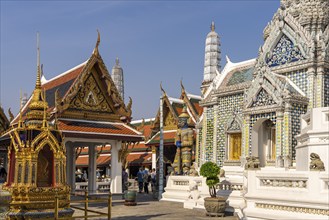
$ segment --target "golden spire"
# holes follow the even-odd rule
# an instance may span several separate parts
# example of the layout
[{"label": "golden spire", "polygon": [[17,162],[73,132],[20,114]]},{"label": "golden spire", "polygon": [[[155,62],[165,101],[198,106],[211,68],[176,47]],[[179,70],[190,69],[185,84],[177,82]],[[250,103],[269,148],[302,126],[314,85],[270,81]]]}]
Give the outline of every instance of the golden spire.
[{"label": "golden spire", "polygon": [[46,102],[45,97],[42,97],[41,80],[40,56],[39,39],[39,33],[37,33],[37,76],[35,88],[33,92],[32,98],[30,103],[29,106],[30,111],[27,113],[27,117],[29,121],[32,121],[28,124],[37,124],[42,125],[43,115],[44,108],[48,107]]},{"label": "golden spire", "polygon": [[37,32],[37,75],[36,84],[35,88],[38,89],[42,88],[41,87],[41,74],[40,59],[40,55],[39,40],[39,32]]},{"label": "golden spire", "polygon": [[44,104],[43,108],[44,106],[43,113],[43,117],[42,128],[47,128],[48,126],[48,124],[46,110],[47,105],[46,100],[46,94],[44,89],[43,91],[43,100]]},{"label": "golden spire", "polygon": [[98,55],[99,55],[99,50],[98,49],[100,42],[100,33],[98,29],[97,28],[98,35],[97,40],[94,51],[93,50],[93,54]]}]

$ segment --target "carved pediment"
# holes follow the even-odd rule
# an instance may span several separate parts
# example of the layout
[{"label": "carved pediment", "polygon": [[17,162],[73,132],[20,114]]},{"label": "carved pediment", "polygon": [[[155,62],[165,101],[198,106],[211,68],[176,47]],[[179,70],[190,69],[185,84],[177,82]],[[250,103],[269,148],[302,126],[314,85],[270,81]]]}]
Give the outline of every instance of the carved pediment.
[{"label": "carved pediment", "polygon": [[226,126],[226,131],[229,132],[241,132],[242,124],[242,120],[240,116],[239,116],[237,112],[234,112],[232,117],[228,120],[228,122]]},{"label": "carved pediment", "polygon": [[105,97],[100,87],[97,83],[92,73],[91,73],[86,80],[78,92],[76,96],[71,102],[70,108],[85,110],[90,111],[97,111],[104,112],[113,113],[113,111],[110,107],[110,106]]},{"label": "carved pediment", "polygon": [[164,120],[164,124],[165,130],[172,130],[177,129],[177,122],[172,113],[171,112],[167,112],[169,113],[165,116]]},{"label": "carved pediment", "polygon": [[251,107],[255,107],[264,106],[270,105],[277,104],[273,99],[273,97],[272,96],[268,94],[268,92],[262,88],[259,92],[254,98],[253,103],[252,101]]},{"label": "carved pediment", "polygon": [[267,53],[266,56],[266,62],[269,67],[272,67],[282,65],[289,63],[294,62],[305,59],[300,50],[287,36],[283,34],[278,42],[272,51]]}]

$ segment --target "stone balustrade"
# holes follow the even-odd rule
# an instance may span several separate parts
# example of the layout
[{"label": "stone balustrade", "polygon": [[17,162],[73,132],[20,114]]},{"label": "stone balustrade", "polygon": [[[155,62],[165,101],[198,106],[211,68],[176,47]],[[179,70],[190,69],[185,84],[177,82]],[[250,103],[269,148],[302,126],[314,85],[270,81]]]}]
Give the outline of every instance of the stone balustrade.
[{"label": "stone balustrade", "polygon": [[[111,182],[109,181],[107,182],[96,182],[96,190],[99,191],[108,191],[110,190]],[[75,186],[75,191],[83,191],[88,190],[88,182],[76,182],[75,184],[76,188]]]}]

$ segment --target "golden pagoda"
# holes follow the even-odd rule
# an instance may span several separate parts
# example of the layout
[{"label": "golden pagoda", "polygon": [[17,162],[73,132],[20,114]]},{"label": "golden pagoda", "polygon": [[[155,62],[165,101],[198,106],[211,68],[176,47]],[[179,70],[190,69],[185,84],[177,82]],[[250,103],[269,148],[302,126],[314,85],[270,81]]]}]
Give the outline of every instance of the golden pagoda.
[{"label": "golden pagoda", "polygon": [[70,188],[66,182],[66,162],[65,149],[62,143],[62,136],[60,132],[57,128],[57,121],[49,122],[48,104],[44,93],[41,88],[41,79],[40,81],[41,71],[39,57],[39,46],[38,49],[37,79],[31,102],[30,102],[26,116],[23,121],[21,112],[17,127],[13,127],[9,132],[10,140],[10,144],[8,148],[9,171],[7,181],[5,188],[12,193],[12,197],[11,206],[8,215],[8,219],[15,219],[54,218],[54,203],[56,195],[59,201],[59,214],[61,217],[66,216],[72,216],[73,210],[69,208],[70,192]]}]

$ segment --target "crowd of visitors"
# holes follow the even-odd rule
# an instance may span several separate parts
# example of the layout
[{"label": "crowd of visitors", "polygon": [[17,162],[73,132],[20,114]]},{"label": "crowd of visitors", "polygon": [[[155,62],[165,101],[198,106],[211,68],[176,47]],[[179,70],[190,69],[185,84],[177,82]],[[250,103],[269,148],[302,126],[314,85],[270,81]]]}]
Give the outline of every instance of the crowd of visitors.
[{"label": "crowd of visitors", "polygon": [[149,185],[151,182],[151,188],[152,192],[155,188],[156,180],[156,170],[153,168],[151,172],[143,167],[141,167],[138,172],[137,175],[136,180],[138,181],[139,193],[141,193],[143,192],[148,194],[149,192]]}]

